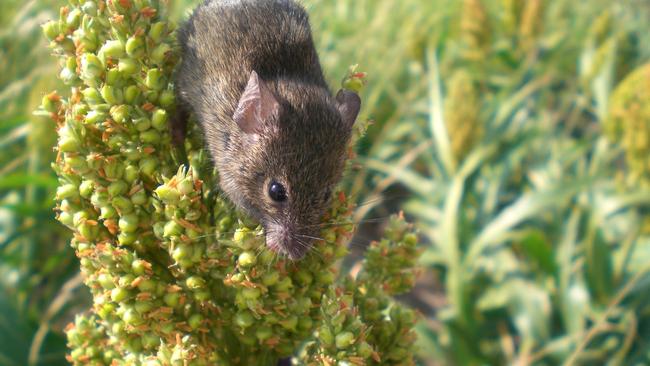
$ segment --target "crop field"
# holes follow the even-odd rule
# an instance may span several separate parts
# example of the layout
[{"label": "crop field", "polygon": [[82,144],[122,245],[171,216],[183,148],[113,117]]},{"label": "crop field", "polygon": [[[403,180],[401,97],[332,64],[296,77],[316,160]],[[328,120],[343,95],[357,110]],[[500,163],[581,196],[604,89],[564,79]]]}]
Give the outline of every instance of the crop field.
[{"label": "crop field", "polygon": [[[308,258],[311,273],[296,272],[302,286],[336,284],[338,290],[318,288],[309,300],[307,324],[257,317],[253,321],[246,309],[266,309],[266,296],[237,288],[231,272],[205,272],[238,302],[232,316],[239,355],[231,364],[246,364],[242,344],[261,355],[261,365],[292,354],[306,364],[346,365],[397,364],[440,365],[650,365],[650,0],[497,0],[301,0],[309,14],[316,46],[329,85],[335,91],[340,84],[358,87],[362,101],[354,152],[339,188],[342,195],[332,212],[347,219],[345,229],[330,232],[335,242],[349,247],[332,255],[340,261],[328,263],[327,248]],[[126,234],[83,226],[88,217],[65,220],[66,201],[94,202],[88,187],[100,181],[94,172],[79,173],[72,160],[63,157],[65,132],[51,117],[74,111],[74,101],[64,107],[52,105],[70,97],[72,86],[93,86],[87,62],[72,65],[55,49],[65,49],[58,27],[50,41],[45,22],[67,18],[66,5],[94,12],[97,1],[3,0],[0,16],[0,366],[85,364],[110,365],[106,351],[79,340],[88,334],[109,339],[110,352],[149,355],[120,361],[138,363],[156,354],[170,365],[197,356],[165,348],[165,340],[138,321],[127,322],[130,309],[108,311],[101,294],[105,271],[82,256],[84,239],[114,236],[122,249],[131,247]],[[154,233],[176,267],[169,275],[182,278],[193,298],[176,321],[195,330],[213,326],[203,304],[214,289],[202,292],[200,265],[176,254],[172,233],[188,229],[165,225],[177,203],[169,194],[170,178],[214,186],[195,136],[187,145],[191,169],[176,171],[176,157],[160,157],[161,173],[150,173],[151,187],[144,185],[157,211],[148,222],[135,215],[137,229]],[[167,0],[169,29],[186,18],[199,0]],[[145,334],[141,343],[124,345],[123,331],[106,327],[124,320],[132,340],[136,324]],[[233,212],[227,227],[251,236],[255,226]],[[227,252],[239,256],[236,270],[265,255],[261,248],[251,260],[245,246]],[[339,328],[335,309],[340,294],[343,302],[355,304]],[[148,99],[156,106],[168,106],[161,95],[172,90],[169,82]],[[387,307],[371,321],[367,294]],[[152,146],[164,147],[166,131],[147,136]],[[151,55],[127,49],[125,53],[149,66]],[[172,60],[156,61],[163,78],[174,69]],[[275,332],[282,325],[287,344],[251,327]],[[111,291],[113,307],[135,293],[135,284],[129,295]],[[230,212],[222,200],[197,209]],[[210,189],[185,194],[204,204]],[[271,352],[251,345],[258,340],[278,347]],[[119,209],[121,231],[133,234],[125,217]],[[385,281],[377,294],[367,288],[373,281]],[[92,308],[101,319],[97,328],[95,315],[77,319]],[[121,115],[112,108],[106,119],[119,120]],[[205,313],[189,315],[189,304]],[[200,217],[195,226],[215,224]],[[331,269],[337,279],[318,275]],[[102,211],[101,222],[114,218]],[[109,105],[104,88],[95,85]],[[169,287],[175,282],[160,274]],[[175,303],[166,293],[164,304]],[[291,353],[299,343],[302,354]],[[142,254],[146,245],[131,252]]]}]

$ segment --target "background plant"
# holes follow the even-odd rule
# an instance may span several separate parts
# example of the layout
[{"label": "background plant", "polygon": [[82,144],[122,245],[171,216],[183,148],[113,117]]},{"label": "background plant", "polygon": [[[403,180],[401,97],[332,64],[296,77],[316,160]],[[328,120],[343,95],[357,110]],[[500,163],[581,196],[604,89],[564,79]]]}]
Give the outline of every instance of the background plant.
[{"label": "background plant", "polygon": [[[649,196],[643,181],[647,162],[648,115],[643,113],[647,97],[641,83],[647,82],[647,72],[642,68],[623,82],[610,103],[613,87],[638,65],[647,61],[647,36],[639,31],[644,18],[635,13],[632,3],[570,5],[566,2],[518,1],[488,2],[467,0],[454,11],[459,20],[446,29],[456,36],[432,41],[424,52],[427,113],[400,121],[403,136],[388,132],[376,142],[364,163],[386,179],[393,179],[414,194],[405,204],[406,212],[418,218],[432,244],[423,256],[424,263],[440,278],[445,295],[444,303],[436,307],[436,320],[420,326],[422,338],[446,364],[543,364],[611,362],[626,364],[648,361],[645,333],[648,329],[647,205]],[[419,143],[420,151],[412,153],[411,166],[406,169],[404,146]],[[609,138],[602,135],[605,128],[611,130]]]},{"label": "background plant", "polygon": [[[172,73],[179,58],[173,24],[168,21],[165,2],[147,1],[111,1],[73,1],[60,9],[60,17],[43,25],[43,31],[60,63],[60,78],[70,90],[69,94],[50,93],[43,98],[41,113],[49,112],[58,132],[57,156],[53,165],[59,184],[56,193],[57,219],[73,231],[71,245],[80,261],[82,275],[94,298],[90,315],[80,315],[66,330],[71,351],[67,358],[72,364],[173,365],[274,365],[282,358],[294,356],[301,347],[300,359],[307,364],[413,364],[415,314],[389,297],[413,287],[417,238],[401,216],[392,218],[386,232],[386,239],[372,245],[357,277],[343,276],[338,282],[336,260],[344,256],[355,223],[349,221],[351,206],[343,191],[337,192],[314,247],[306,258],[296,263],[267,249],[261,225],[236,212],[215,188],[217,179],[196,128],[182,150],[171,144],[168,122],[175,109]],[[361,86],[363,74],[351,70],[343,85]]]}]

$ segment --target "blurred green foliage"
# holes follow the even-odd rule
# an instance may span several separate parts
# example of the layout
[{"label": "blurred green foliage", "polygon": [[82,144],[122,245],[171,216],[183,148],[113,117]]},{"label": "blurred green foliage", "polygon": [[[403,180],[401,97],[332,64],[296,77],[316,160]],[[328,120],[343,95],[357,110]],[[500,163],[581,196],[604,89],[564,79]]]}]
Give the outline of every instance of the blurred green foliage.
[{"label": "blurred green foliage", "polygon": [[[601,364],[650,364],[649,278],[650,251],[647,186],[630,177],[643,176],[643,151],[620,136],[647,136],[650,116],[628,112],[626,105],[649,104],[647,94],[614,90],[633,70],[650,61],[650,6],[646,0],[605,1],[477,0],[384,0],[306,1],[324,68],[333,86],[351,61],[369,73],[362,113],[376,122],[360,145],[359,169],[347,178],[360,203],[357,219],[382,212],[382,208],[400,200],[407,214],[416,219],[430,244],[424,254],[425,276],[438,281],[439,301],[424,301],[421,328],[422,358],[444,364]],[[7,297],[0,300],[0,364],[25,365],[36,329],[56,329],[46,337],[52,344],[41,347],[43,365],[62,359],[64,347],[59,325],[67,321],[64,308],[78,306],[82,298],[74,289],[76,264],[51,210],[56,182],[49,167],[54,143],[53,126],[43,118],[30,114],[45,92],[57,86],[54,58],[49,57],[38,24],[55,17],[60,1],[3,1],[0,56],[0,285]],[[178,18],[190,7],[190,0],[172,2]],[[396,187],[409,192],[405,198],[387,193]],[[58,294],[64,305],[51,306]]]},{"label": "blurred green foliage", "polygon": [[56,86],[56,65],[52,63],[43,44],[40,24],[55,15],[51,10],[56,2],[38,2],[9,1],[4,3],[0,20],[3,25],[0,33],[0,135],[0,248],[0,322],[0,365],[28,365],[29,351],[32,343],[40,349],[42,364],[59,363],[65,350],[64,343],[65,339],[61,333],[50,333],[46,330],[53,325],[60,329],[63,324],[53,317],[65,307],[74,305],[54,301],[58,294],[70,294],[61,291],[62,287],[76,272],[72,254],[68,249],[67,235],[53,219],[52,198],[57,185],[49,166],[54,157],[52,146],[56,141],[51,124],[44,118],[32,116],[32,112],[40,102],[43,91]]}]

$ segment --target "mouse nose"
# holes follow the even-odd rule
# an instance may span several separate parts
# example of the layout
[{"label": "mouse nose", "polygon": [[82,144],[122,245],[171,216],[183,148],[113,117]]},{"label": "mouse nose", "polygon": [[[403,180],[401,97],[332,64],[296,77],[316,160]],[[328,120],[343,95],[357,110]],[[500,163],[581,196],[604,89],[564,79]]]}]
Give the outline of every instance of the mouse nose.
[{"label": "mouse nose", "polygon": [[312,246],[312,240],[295,234],[290,228],[279,225],[273,225],[266,230],[266,244],[269,249],[287,255],[292,260],[297,260],[302,259]]},{"label": "mouse nose", "polygon": [[287,254],[291,260],[297,260],[302,259],[311,247],[311,240],[297,239],[293,238],[295,239],[290,239],[286,246],[286,250]]}]

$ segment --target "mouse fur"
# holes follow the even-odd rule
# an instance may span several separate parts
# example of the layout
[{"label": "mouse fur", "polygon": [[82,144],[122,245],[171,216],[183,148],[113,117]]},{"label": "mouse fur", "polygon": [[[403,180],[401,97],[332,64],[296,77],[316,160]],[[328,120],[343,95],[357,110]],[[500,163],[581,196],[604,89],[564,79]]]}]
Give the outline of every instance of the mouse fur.
[{"label": "mouse fur", "polygon": [[[255,218],[264,226],[267,246],[294,259],[302,258],[319,236],[321,219],[327,208],[332,190],[341,177],[353,125],[362,103],[356,93],[342,89],[333,97],[326,83],[313,42],[307,12],[292,0],[208,0],[197,7],[189,19],[178,31],[182,59],[175,82],[180,107],[194,114],[201,126],[208,149],[219,172],[220,187],[236,205]],[[185,120],[171,127],[183,133]]]}]

